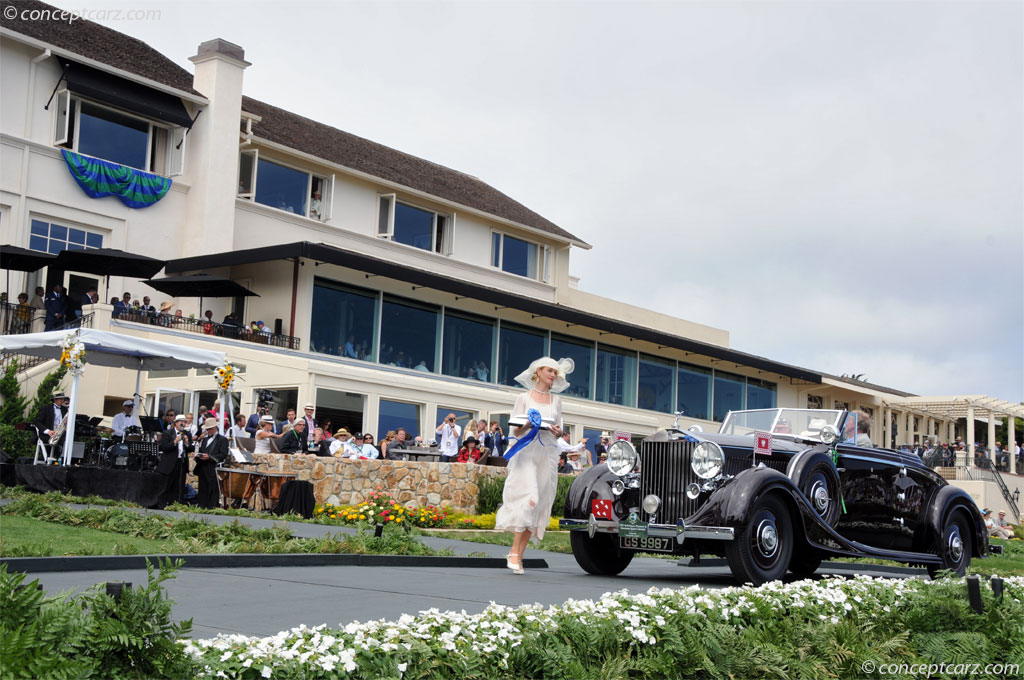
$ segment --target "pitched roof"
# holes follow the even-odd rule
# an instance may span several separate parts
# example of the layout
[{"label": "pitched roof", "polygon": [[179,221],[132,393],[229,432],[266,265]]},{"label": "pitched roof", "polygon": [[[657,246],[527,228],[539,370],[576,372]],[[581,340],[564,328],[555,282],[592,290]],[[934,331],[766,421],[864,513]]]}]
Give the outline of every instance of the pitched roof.
[{"label": "pitched roof", "polygon": [[[312,120],[248,97],[243,97],[243,109],[263,118],[252,127],[256,136],[361,172],[533,228],[559,238],[587,246],[582,240],[479,179]],[[62,10],[35,0],[7,0],[18,9],[14,19],[5,19],[4,28],[110,66],[189,93],[203,96],[192,88],[193,75],[142,41],[87,20],[60,18]]]},{"label": "pitched roof", "polygon": [[13,6],[19,9],[12,20],[4,16],[4,28],[121,70],[129,72],[162,84],[195,95],[204,96],[193,89],[193,75],[144,42],[93,22],[82,19],[68,20],[66,12],[61,20],[63,10],[35,0],[9,0],[4,4]]},{"label": "pitched roof", "polygon": [[253,135],[340,165],[531,227],[560,238],[583,244],[582,240],[479,179],[301,116],[249,97],[243,97],[242,107],[244,111],[261,117],[262,121],[253,123]]}]

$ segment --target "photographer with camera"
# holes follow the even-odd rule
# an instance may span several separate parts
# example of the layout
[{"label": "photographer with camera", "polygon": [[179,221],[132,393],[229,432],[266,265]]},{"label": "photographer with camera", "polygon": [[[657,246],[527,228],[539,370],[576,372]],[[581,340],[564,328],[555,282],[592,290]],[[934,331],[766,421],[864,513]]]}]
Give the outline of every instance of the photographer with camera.
[{"label": "photographer with camera", "polygon": [[263,389],[259,389],[256,394],[257,402],[257,407],[256,412],[249,416],[245,429],[251,437],[256,437],[257,433],[263,429],[262,424],[262,420],[264,416],[270,416],[272,407],[274,402],[275,392],[271,390]]},{"label": "photographer with camera", "polygon": [[508,437],[505,436],[497,420],[490,423],[490,430],[483,438],[483,446],[489,450],[491,456],[503,456],[508,445]]},{"label": "photographer with camera", "polygon": [[439,440],[439,444],[440,462],[452,462],[458,457],[459,445],[461,434],[461,428],[456,423],[456,417],[454,413],[449,413],[441,424],[436,428],[436,432],[440,435]]}]

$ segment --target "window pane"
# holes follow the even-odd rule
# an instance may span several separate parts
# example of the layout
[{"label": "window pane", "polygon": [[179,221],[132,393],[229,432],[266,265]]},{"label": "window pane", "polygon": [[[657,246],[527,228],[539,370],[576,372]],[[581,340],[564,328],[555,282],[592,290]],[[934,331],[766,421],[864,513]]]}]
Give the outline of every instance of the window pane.
[{"label": "window pane", "polygon": [[714,395],[713,418],[716,422],[721,422],[730,410],[740,410],[744,408],[743,403],[745,380],[744,376],[715,371],[714,376]]},{"label": "window pane", "polygon": [[378,425],[376,441],[381,441],[389,430],[395,430],[402,426],[407,432],[407,439],[410,440],[419,435],[419,412],[420,408],[418,405],[381,399],[379,405]]},{"label": "window pane", "polygon": [[50,224],[50,238],[65,241],[67,240],[67,235],[68,229],[63,226],[55,224]]},{"label": "window pane", "polygon": [[259,158],[258,163],[255,200],[259,203],[295,214],[305,215],[307,198],[306,193],[309,174]]},{"label": "window pane", "polygon": [[597,377],[596,388],[596,400],[604,402],[629,406],[636,406],[637,356],[633,353],[598,346],[596,372]]},{"label": "window pane", "polygon": [[139,169],[147,170],[146,163],[149,142],[149,126],[146,122],[83,102],[79,119],[79,153],[91,156]]},{"label": "window pane", "polygon": [[489,382],[492,376],[491,365],[495,323],[489,320],[460,313],[446,312],[444,322],[442,372],[446,375],[468,378]]},{"label": "window pane", "polygon": [[57,254],[65,249],[65,243],[60,241],[50,240],[48,246],[48,252],[51,254]]},{"label": "window pane", "polygon": [[390,215],[391,197],[381,197],[379,206],[378,227],[378,234],[386,234],[388,231]]},{"label": "window pane", "polygon": [[402,243],[426,250],[430,250],[432,246],[432,237],[434,213],[397,202],[395,209],[395,214],[393,240]]},{"label": "window pane", "polygon": [[574,371],[567,378],[571,384],[563,394],[584,398],[592,398],[591,387],[592,383],[591,376],[594,360],[595,349],[593,344],[580,341],[552,334],[550,355],[557,360],[561,358],[571,358],[575,363]]},{"label": "window pane", "polygon": [[94,248],[98,249],[103,247],[103,239],[102,235],[98,234],[90,233],[86,233],[86,244],[88,248]]},{"label": "window pane", "polygon": [[84,250],[87,248],[83,245],[79,244],[73,244],[73,243],[67,245],[66,249],[71,250]]},{"label": "window pane", "polygon": [[776,397],[777,387],[775,383],[770,382],[753,378],[747,378],[747,396],[745,409],[753,409],[772,408],[776,407]]},{"label": "window pane", "polygon": [[502,259],[502,267],[503,271],[531,278],[537,278],[537,245],[505,235]]},{"label": "window pane", "polygon": [[252,176],[254,157],[254,153],[241,153],[239,160],[239,171],[238,194],[252,194]]},{"label": "window pane", "polygon": [[500,267],[500,257],[501,239],[502,235],[498,233],[492,233],[492,256],[491,261],[493,267]]},{"label": "window pane", "polygon": [[546,335],[540,332],[532,329],[503,323],[500,332],[498,373],[497,378],[499,384],[518,386],[514,378],[527,368],[535,360],[545,355]]},{"label": "window pane", "polygon": [[71,243],[80,244],[84,245],[85,241],[85,232],[79,229],[70,228],[68,234],[68,241]]},{"label": "window pane", "polygon": [[708,420],[711,392],[711,370],[702,367],[679,363],[677,385],[677,410],[682,411],[686,417]]},{"label": "window pane", "polygon": [[587,439],[586,449],[590,458],[590,464],[595,466],[598,462],[598,455],[595,448],[595,446],[601,443],[601,436],[602,430],[589,428],[584,427],[582,436]]},{"label": "window pane", "polygon": [[37,220],[32,220],[31,225],[31,234],[45,237],[48,236],[49,230],[49,225],[45,222]]},{"label": "window pane", "polygon": [[672,393],[674,374],[674,363],[654,357],[644,355],[640,358],[639,367],[637,407],[667,413],[672,413]]},{"label": "window pane", "polygon": [[32,235],[30,237],[29,248],[36,251],[43,252],[47,252],[47,239],[43,237]]},{"label": "window pane", "polygon": [[434,372],[435,364],[438,323],[438,309],[409,301],[401,301],[396,298],[385,297],[382,310],[381,321],[380,362],[396,366]]},{"label": "window pane", "polygon": [[377,297],[375,293],[338,284],[322,279],[315,279],[312,307],[311,340],[311,351],[364,360],[374,360],[373,340]]}]

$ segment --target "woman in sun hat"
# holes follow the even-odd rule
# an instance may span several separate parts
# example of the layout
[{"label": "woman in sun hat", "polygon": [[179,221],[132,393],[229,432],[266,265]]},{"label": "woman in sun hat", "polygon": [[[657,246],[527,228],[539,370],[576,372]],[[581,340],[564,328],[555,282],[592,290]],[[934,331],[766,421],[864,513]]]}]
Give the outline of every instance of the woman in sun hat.
[{"label": "woman in sun hat", "polygon": [[527,543],[531,537],[539,541],[548,525],[557,485],[557,469],[560,450],[555,441],[562,433],[561,403],[558,394],[569,386],[565,376],[574,370],[574,362],[569,358],[556,360],[550,357],[543,357],[536,360],[515,379],[528,390],[517,398],[510,421],[512,432],[519,440],[503,455],[508,461],[508,473],[503,493],[503,502],[496,515],[496,529],[514,532],[515,536],[507,560],[507,566],[517,574],[523,574],[522,557]]},{"label": "woman in sun hat", "polygon": [[272,452],[270,440],[274,438],[280,439],[282,435],[273,432],[275,422],[273,416],[269,415],[263,415],[260,419],[260,430],[256,433],[254,449],[254,453],[268,453]]}]

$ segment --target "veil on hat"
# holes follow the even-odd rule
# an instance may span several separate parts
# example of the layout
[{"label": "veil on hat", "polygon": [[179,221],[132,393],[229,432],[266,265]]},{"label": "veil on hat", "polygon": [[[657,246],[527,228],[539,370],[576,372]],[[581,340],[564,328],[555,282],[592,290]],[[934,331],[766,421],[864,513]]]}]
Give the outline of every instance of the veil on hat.
[{"label": "veil on hat", "polygon": [[525,387],[531,389],[535,387],[537,382],[534,376],[539,368],[547,366],[557,370],[558,374],[551,388],[551,393],[560,393],[569,387],[569,383],[565,377],[574,371],[574,361],[570,358],[563,358],[556,360],[550,357],[542,357],[532,362],[529,367],[515,378],[516,382]]}]

